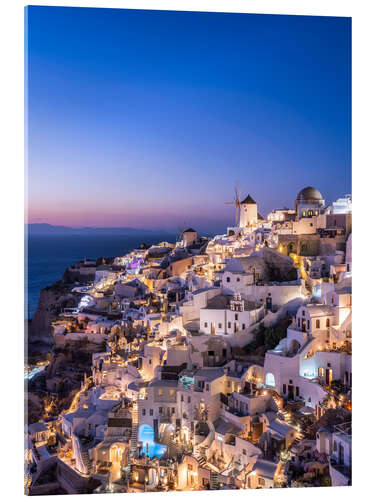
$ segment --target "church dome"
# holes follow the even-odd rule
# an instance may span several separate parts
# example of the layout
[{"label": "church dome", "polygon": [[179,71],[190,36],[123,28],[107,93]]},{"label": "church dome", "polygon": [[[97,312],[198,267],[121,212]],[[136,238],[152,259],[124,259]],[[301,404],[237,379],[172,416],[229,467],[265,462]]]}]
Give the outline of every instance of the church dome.
[{"label": "church dome", "polygon": [[314,187],[308,186],[303,189],[298,193],[297,197],[297,201],[308,202],[321,201],[324,199],[323,198],[320,192],[316,189]]}]

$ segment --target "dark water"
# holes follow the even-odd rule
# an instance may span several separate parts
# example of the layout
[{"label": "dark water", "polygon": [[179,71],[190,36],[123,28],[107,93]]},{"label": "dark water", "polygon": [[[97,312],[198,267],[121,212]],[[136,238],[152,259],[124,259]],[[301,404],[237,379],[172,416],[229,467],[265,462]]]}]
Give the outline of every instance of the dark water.
[{"label": "dark water", "polygon": [[122,235],[116,234],[112,235],[42,235],[33,235],[28,237],[26,269],[27,285],[26,308],[26,317],[31,318],[37,307],[41,289],[59,280],[68,266],[84,258],[112,257],[123,255],[143,242],[150,244],[166,241],[175,242],[175,236],[163,234],[137,233],[137,235]]}]

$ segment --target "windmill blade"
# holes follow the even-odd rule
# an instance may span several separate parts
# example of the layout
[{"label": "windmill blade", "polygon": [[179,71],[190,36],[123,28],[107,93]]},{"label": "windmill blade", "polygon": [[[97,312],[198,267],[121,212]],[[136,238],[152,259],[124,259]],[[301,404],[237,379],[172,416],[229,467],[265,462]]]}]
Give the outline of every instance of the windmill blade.
[{"label": "windmill blade", "polygon": [[235,197],[236,203],[240,203],[241,194],[241,190],[239,181],[236,181],[235,186]]}]

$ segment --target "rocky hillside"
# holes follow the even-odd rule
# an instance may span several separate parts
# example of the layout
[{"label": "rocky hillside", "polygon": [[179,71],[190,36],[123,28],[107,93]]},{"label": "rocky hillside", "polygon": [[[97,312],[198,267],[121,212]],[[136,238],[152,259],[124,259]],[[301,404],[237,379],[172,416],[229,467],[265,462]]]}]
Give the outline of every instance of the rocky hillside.
[{"label": "rocky hillside", "polygon": [[67,284],[62,281],[60,281],[46,288],[41,291],[37,309],[29,325],[28,332],[26,332],[28,344],[39,343],[53,344],[52,331],[51,322],[56,319],[59,314],[63,309],[77,306],[78,302],[78,297],[71,293],[72,286]]}]

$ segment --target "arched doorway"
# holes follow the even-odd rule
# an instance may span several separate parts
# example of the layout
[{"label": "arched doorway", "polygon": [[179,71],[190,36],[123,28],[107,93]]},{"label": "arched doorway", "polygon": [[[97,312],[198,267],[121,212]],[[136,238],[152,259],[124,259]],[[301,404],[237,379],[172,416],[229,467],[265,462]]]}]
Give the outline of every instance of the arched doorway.
[{"label": "arched doorway", "polygon": [[288,243],[287,248],[287,254],[289,255],[291,253],[296,253],[296,249],[294,244],[295,243],[292,242]]},{"label": "arched doorway", "polygon": [[121,462],[123,454],[123,448],[116,444],[113,444],[110,449],[110,461],[113,463],[117,463]]},{"label": "arched doorway", "polygon": [[275,386],[275,378],[273,374],[269,372],[269,373],[266,374],[265,384],[268,386]]}]

